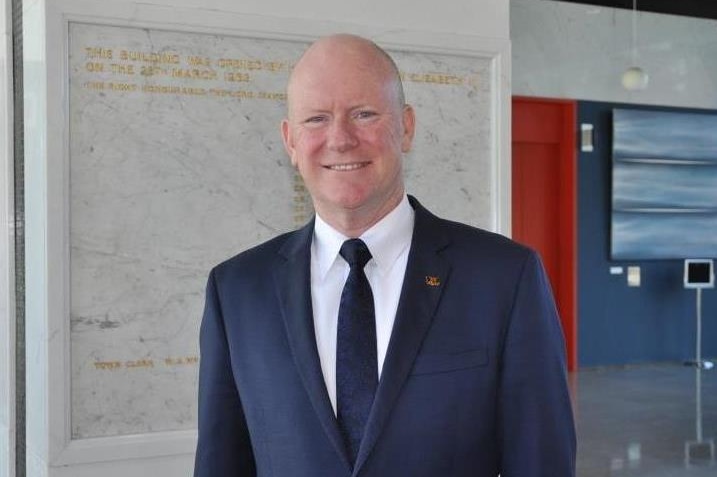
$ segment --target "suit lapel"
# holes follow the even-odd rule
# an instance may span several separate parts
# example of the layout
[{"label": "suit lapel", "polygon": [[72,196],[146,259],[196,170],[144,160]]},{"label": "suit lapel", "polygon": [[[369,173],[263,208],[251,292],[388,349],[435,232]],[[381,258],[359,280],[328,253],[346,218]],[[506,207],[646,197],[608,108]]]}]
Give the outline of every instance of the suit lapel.
[{"label": "suit lapel", "polygon": [[313,407],[328,437],[343,460],[348,470],[350,466],[346,451],[325,386],[316,343],[311,300],[310,269],[310,248],[313,235],[314,224],[312,220],[307,226],[293,234],[286,242],[279,252],[281,256],[274,273],[276,286],[280,302],[288,339],[297,368]]},{"label": "suit lapel", "polygon": [[354,469],[355,476],[369,456],[386,422],[412,367],[424,337],[430,326],[444,287],[447,282],[451,265],[438,253],[449,244],[447,238],[441,234],[441,230],[436,223],[438,219],[421,206],[413,197],[409,197],[415,210],[415,221],[411,247],[397,312],[379,384]]}]

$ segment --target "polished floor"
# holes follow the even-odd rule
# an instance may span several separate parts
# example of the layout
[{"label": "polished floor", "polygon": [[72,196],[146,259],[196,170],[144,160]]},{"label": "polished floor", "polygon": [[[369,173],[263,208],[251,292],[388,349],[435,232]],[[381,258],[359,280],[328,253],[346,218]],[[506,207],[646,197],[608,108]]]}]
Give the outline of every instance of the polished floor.
[{"label": "polished floor", "polygon": [[[578,439],[577,477],[717,477],[717,466],[714,447],[717,442],[717,369],[701,370],[676,365],[652,365],[582,370],[571,375]],[[701,422],[698,423],[698,377],[701,385]]]}]

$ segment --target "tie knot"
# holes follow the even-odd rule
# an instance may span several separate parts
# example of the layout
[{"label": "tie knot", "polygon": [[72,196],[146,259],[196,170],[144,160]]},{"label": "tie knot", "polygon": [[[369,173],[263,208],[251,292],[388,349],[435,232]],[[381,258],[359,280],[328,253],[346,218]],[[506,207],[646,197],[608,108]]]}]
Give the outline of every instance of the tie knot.
[{"label": "tie knot", "polygon": [[349,239],[344,242],[340,250],[340,255],[347,261],[351,268],[358,266],[362,270],[366,264],[372,257],[372,256],[366,244],[361,239]]}]

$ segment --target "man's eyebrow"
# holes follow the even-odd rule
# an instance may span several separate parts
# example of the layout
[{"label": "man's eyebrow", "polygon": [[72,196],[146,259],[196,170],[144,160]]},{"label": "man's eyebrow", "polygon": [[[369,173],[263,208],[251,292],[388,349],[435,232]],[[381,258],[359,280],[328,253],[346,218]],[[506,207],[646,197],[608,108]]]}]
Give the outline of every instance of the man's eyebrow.
[{"label": "man's eyebrow", "polygon": [[298,112],[301,116],[302,116],[318,114],[329,114],[332,112],[328,110],[321,108],[306,108],[296,112]]}]

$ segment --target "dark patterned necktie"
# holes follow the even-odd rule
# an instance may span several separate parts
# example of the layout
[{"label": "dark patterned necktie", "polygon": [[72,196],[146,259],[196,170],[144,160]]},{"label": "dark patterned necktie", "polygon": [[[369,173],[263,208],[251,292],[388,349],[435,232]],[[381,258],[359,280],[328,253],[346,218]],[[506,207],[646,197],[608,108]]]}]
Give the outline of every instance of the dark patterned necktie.
[{"label": "dark patterned necktie", "polygon": [[350,264],[350,271],[341,295],[338,317],[336,366],[337,394],[337,420],[352,462],[355,463],[365,426],[373,401],[378,381],[375,316],[373,296],[370,285],[364,272],[364,267],[371,258],[371,254],[364,242],[359,239],[351,239],[344,242],[339,253]]}]

